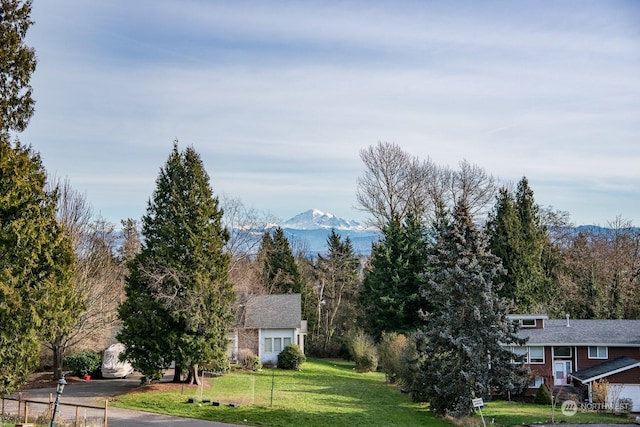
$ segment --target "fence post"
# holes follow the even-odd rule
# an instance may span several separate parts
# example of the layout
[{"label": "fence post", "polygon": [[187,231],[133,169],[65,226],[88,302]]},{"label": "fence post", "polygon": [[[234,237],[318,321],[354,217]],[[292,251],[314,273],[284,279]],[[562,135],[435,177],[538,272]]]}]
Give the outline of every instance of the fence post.
[{"label": "fence post", "polygon": [[28,407],[28,403],[29,402],[25,401],[24,418],[24,422],[25,424],[28,423]]},{"label": "fence post", "polygon": [[105,400],[104,417],[104,422],[103,427],[108,427],[108,400]]},{"label": "fence post", "polygon": [[18,394],[18,410],[17,419],[20,419],[21,415],[21,405],[22,401],[21,396],[22,398],[22,394],[20,391]]},{"label": "fence post", "polygon": [[[74,427],[78,427],[79,425],[79,406],[76,406],[75,420]],[[86,409],[85,410],[86,412]]]}]

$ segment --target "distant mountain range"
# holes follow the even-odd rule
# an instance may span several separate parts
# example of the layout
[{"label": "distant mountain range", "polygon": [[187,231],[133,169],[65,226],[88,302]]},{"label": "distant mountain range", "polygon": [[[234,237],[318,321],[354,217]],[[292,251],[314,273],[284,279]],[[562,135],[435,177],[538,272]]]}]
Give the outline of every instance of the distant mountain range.
[{"label": "distant mountain range", "polygon": [[372,244],[380,239],[380,234],[378,230],[369,228],[354,220],[346,220],[335,216],[329,213],[325,213],[317,209],[310,209],[295,216],[279,224],[271,224],[272,229],[279,226],[294,247],[299,247],[308,257],[315,258],[319,254],[327,254],[327,239],[332,229],[343,238],[349,237],[353,246],[355,255],[370,256]]},{"label": "distant mountain range", "polygon": [[[328,250],[327,239],[332,229],[343,238],[349,237],[352,243],[355,254],[367,257],[371,255],[372,245],[382,237],[377,229],[370,228],[356,221],[343,219],[316,209],[310,209],[278,224],[269,224],[265,229],[270,230],[280,227],[288,239],[294,252],[301,250],[307,257],[312,258],[326,254]],[[612,232],[610,228],[588,225],[582,225],[570,228],[569,233],[574,236],[581,232],[597,235],[606,235]],[[265,230],[254,230],[250,232],[259,238]],[[637,226],[632,228],[636,232],[640,232]]]}]

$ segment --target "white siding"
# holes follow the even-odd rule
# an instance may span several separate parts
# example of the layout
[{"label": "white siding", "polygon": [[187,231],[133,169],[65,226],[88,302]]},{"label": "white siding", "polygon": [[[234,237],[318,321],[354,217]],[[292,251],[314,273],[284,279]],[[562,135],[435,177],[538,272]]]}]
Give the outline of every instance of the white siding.
[{"label": "white siding", "polygon": [[296,336],[296,329],[262,329],[259,336],[260,342],[260,352],[259,356],[262,363],[270,362],[273,363],[277,363],[278,354],[283,350],[286,345],[290,343],[295,344],[297,343]]}]

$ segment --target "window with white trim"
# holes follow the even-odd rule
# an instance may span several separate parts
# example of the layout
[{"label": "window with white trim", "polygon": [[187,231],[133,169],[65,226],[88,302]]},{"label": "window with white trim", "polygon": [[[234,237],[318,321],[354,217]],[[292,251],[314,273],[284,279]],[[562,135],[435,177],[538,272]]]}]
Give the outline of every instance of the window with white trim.
[{"label": "window with white trim", "polygon": [[270,353],[280,353],[287,345],[291,344],[291,337],[270,337],[264,339],[264,344],[265,352]]},{"label": "window with white trim", "polygon": [[588,358],[591,359],[607,359],[608,357],[608,347],[604,346],[590,346],[588,349]]},{"label": "window with white trim", "polygon": [[529,382],[528,388],[540,388],[544,382],[544,378],[540,376],[537,376],[530,384]]},{"label": "window with white trim", "polygon": [[533,346],[527,347],[515,346],[511,348],[513,353],[520,356],[524,356],[523,363],[530,364],[544,364],[544,347],[540,346]]},{"label": "window with white trim", "polygon": [[534,364],[543,364],[544,362],[544,347],[540,346],[530,346],[529,348],[528,346],[529,358],[529,362],[527,363]]},{"label": "window with white trim", "polygon": [[553,357],[556,358],[564,358],[571,357],[572,355],[572,347],[568,347],[564,346],[566,347],[553,347]]}]

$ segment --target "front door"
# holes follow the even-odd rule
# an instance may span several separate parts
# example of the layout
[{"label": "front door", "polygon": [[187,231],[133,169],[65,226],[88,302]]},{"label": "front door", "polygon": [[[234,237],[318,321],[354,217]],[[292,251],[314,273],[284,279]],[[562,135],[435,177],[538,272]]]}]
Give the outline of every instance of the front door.
[{"label": "front door", "polygon": [[554,361],[554,385],[559,386],[568,384],[568,375],[571,371],[571,361]]}]

